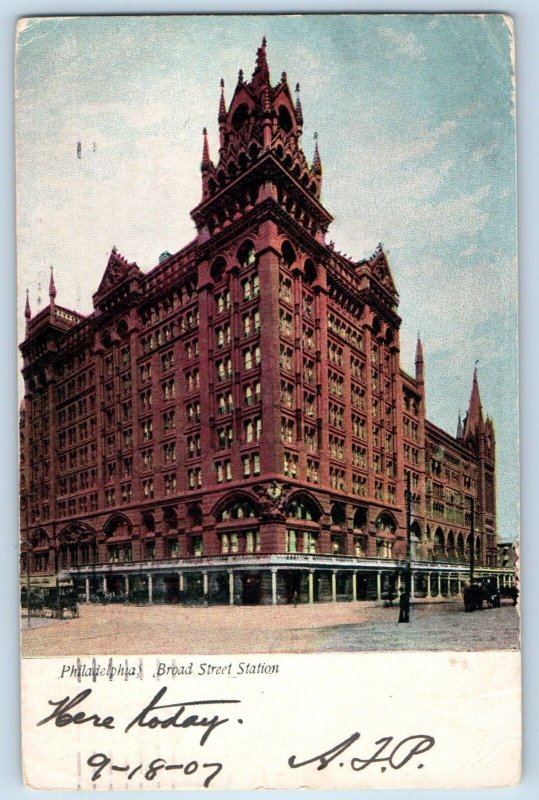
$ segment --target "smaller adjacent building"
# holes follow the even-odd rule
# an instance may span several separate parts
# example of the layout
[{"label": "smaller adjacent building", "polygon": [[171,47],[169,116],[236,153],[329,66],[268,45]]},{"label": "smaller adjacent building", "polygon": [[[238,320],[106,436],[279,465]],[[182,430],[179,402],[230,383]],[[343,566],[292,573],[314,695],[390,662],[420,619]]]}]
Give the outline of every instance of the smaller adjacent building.
[{"label": "smaller adjacent building", "polygon": [[504,569],[515,570],[517,565],[518,557],[517,546],[514,541],[500,541],[497,545],[497,563],[499,568]]}]

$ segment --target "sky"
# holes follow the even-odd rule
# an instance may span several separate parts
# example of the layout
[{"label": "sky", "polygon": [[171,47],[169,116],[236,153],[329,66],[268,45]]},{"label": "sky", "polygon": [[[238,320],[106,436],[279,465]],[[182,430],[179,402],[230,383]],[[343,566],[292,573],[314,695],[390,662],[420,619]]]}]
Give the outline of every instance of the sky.
[{"label": "sky", "polygon": [[20,26],[17,50],[17,185],[19,340],[23,337],[24,290],[28,287],[33,314],[46,304],[49,273],[53,265],[59,304],[88,314],[112,246],[143,269],[154,267],[162,250],[177,251],[194,237],[189,211],[201,200],[200,165],[203,126],[208,127],[211,155],[217,160],[219,80],[224,77],[226,100],[231,97],[240,67],[250,77],[262,35],[268,39],[268,58],[273,84],[285,69],[291,89],[299,80],[304,118],[303,148],[311,160],[316,131],[324,170],[323,203],[334,217],[327,238],[354,260],[371,255],[380,240],[384,244],[400,297],[402,367],[411,373],[418,331],[425,350],[428,419],[454,435],[459,411],[466,413],[476,359],[483,410],[494,418],[497,442],[498,530],[501,539],[514,539],[518,531],[517,275],[516,254],[515,109],[511,30],[502,15],[452,15],[115,17],[53,18],[24,21]]}]

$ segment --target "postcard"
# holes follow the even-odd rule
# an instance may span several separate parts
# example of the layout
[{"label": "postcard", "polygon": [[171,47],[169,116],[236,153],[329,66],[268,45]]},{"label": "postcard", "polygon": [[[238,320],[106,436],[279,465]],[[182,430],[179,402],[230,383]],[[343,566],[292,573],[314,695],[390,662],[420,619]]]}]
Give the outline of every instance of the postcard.
[{"label": "postcard", "polygon": [[23,773],[27,786],[48,790],[468,788],[509,786],[519,781],[521,756],[519,589],[517,318],[514,29],[511,18],[500,14],[55,17],[20,19],[16,36],[17,219],[20,370],[20,579]]}]

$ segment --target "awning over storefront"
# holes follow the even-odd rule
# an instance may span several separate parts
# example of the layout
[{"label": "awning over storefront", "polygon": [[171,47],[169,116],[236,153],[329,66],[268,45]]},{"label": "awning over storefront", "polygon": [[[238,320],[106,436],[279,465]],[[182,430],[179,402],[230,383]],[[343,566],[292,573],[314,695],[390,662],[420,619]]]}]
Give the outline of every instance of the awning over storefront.
[{"label": "awning over storefront", "polygon": [[[31,576],[29,582],[31,588],[56,588],[57,585],[61,587],[69,587],[73,585],[72,579],[69,573],[65,572],[61,572],[58,576],[54,575],[38,576]],[[28,578],[22,575],[20,579],[21,588],[27,587],[28,583]]]},{"label": "awning over storefront", "polygon": [[31,576],[28,582],[28,579],[22,576],[20,580],[21,586],[22,588],[26,588],[29,583],[31,588],[52,588],[56,587],[56,576]]}]

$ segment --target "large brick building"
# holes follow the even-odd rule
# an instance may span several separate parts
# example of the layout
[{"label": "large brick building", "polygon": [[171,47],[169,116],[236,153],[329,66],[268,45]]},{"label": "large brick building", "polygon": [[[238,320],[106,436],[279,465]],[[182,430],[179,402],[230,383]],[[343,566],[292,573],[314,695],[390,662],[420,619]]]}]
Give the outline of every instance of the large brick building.
[{"label": "large brick building", "polygon": [[[418,340],[414,377],[400,367],[398,296],[382,245],[368,259],[355,262],[338,253],[325,237],[332,218],[321,202],[322,166],[317,144],[311,165],[301,149],[302,111],[299,96],[294,100],[285,75],[272,86],[263,41],[250,81],[240,76],[227,109],[222,86],[218,115],[220,145],[217,163],[212,162],[204,130],[201,201],[192,212],[197,237],[177,253],[163,252],[156,267],[145,273],[113,249],[94,299],[94,312],[87,317],[58,305],[52,274],[49,305],[33,317],[26,305],[26,336],[21,346],[25,392],[21,413],[21,484],[22,572],[36,585],[52,585],[61,573],[88,599],[99,592],[150,600],[191,598],[213,602],[285,602],[298,590],[305,600],[377,597],[398,579],[405,558],[411,557],[415,594],[458,593],[471,553],[470,498],[475,498],[475,563],[485,571],[496,569],[495,444],[492,420],[483,418],[476,373],[466,418],[454,438],[425,419],[424,357]],[[406,485],[410,474],[412,524],[407,524]]]}]

